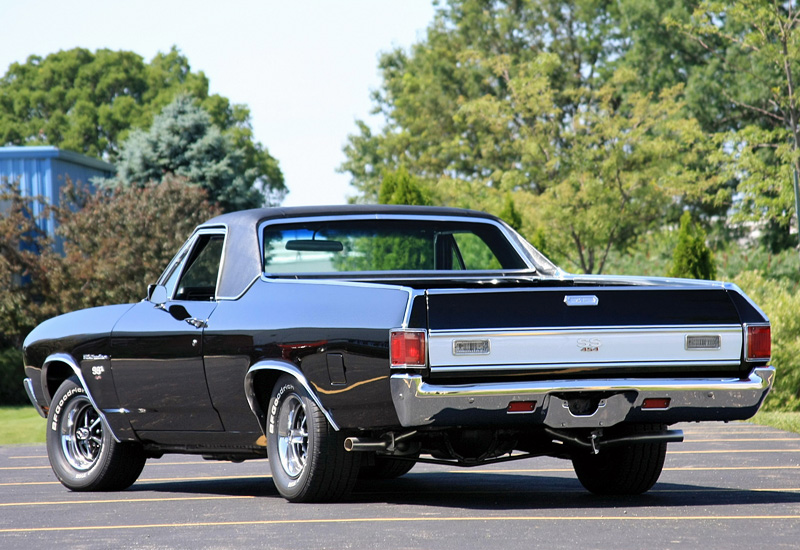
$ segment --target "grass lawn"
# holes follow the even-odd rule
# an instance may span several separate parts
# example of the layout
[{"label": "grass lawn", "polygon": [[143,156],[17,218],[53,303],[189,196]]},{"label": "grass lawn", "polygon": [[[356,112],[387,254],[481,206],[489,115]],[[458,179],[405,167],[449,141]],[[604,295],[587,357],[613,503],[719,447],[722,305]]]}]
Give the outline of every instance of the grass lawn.
[{"label": "grass lawn", "polygon": [[[33,444],[45,442],[45,419],[41,418],[31,406],[20,406],[18,407],[0,407],[0,445],[19,444]],[[751,421],[761,425],[765,425],[792,432],[800,433],[800,412],[760,412]]]},{"label": "grass lawn", "polygon": [[19,444],[33,444],[45,442],[45,433],[46,420],[39,416],[39,415],[32,406],[19,406],[11,407],[5,406],[0,408],[0,445]]}]

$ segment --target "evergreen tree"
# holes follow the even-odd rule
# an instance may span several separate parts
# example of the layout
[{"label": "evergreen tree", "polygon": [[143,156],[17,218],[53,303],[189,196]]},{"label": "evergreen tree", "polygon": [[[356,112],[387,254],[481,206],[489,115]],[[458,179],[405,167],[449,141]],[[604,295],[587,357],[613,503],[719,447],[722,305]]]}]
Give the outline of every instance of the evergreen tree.
[{"label": "evergreen tree", "polygon": [[712,253],[706,244],[704,231],[693,222],[691,214],[686,210],[681,218],[677,244],[673,254],[673,264],[666,276],[712,280],[716,278],[716,267]]},{"label": "evergreen tree", "polygon": [[219,203],[226,211],[257,207],[264,205],[265,197],[254,187],[257,175],[256,170],[245,166],[245,153],[213,123],[210,115],[187,94],[180,94],[156,117],[148,131],[135,130],[123,145],[117,165],[118,172],[114,182],[121,185],[143,187],[148,184],[159,183],[167,175],[172,174],[184,177],[189,184],[198,185],[207,192],[211,201]]}]

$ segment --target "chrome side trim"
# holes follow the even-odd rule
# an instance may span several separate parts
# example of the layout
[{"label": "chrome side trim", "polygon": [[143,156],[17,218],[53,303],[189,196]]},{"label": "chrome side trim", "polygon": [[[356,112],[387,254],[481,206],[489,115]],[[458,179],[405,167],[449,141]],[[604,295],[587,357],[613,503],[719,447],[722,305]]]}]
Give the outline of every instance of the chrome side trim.
[{"label": "chrome side trim", "polygon": [[[409,427],[435,424],[440,416],[446,416],[442,423],[458,422],[457,418],[467,419],[481,413],[489,415],[505,414],[510,401],[537,401],[533,415],[527,416],[532,424],[538,423],[557,422],[557,427],[607,427],[636,415],[657,421],[669,414],[675,414],[669,421],[690,420],[729,420],[750,418],[771,388],[775,372],[774,367],[761,367],[754,370],[746,381],[736,378],[676,379],[629,379],[534,381],[453,385],[438,385],[425,382],[420,375],[392,374],[390,381],[394,405],[402,426]],[[572,415],[563,405],[565,395],[583,392],[601,392],[630,395],[625,399],[617,399],[612,406],[599,408],[593,415]],[[670,408],[665,410],[641,410],[642,402],[650,397],[671,399]],[[558,407],[558,411],[549,412],[552,407]],[[551,399],[553,393],[562,396]]]},{"label": "chrome side trim", "polygon": [[261,408],[258,402],[253,383],[253,378],[256,372],[264,370],[270,370],[282,372],[293,376],[303,387],[308,393],[322,412],[327,420],[336,431],[340,430],[327,408],[326,410],[303,373],[292,363],[274,360],[268,361],[260,361],[253,364],[248,370],[245,376],[244,383],[245,394],[251,409],[259,423],[266,436],[266,413]]},{"label": "chrome side trim", "polygon": [[[116,442],[122,441],[113,430],[110,425],[103,410],[99,408],[88,386],[77,361],[72,356],[65,353],[56,353],[47,357],[44,361],[41,372],[42,386],[47,392],[47,370],[50,363],[56,362],[60,362],[68,365],[79,379],[81,385],[84,389],[89,400],[95,410],[102,419],[106,427],[112,435]],[[48,399],[53,398],[49,394]]]},{"label": "chrome side trim", "polygon": [[40,416],[47,419],[47,416],[44,412],[41,406],[36,399],[33,388],[32,381],[30,378],[26,378],[22,381],[27,395],[32,404]]},{"label": "chrome side trim", "polygon": [[739,361],[733,360],[678,360],[674,361],[659,361],[645,362],[641,361],[631,362],[585,362],[563,363],[517,364],[500,365],[494,364],[455,366],[433,366],[429,368],[432,373],[449,373],[486,371],[533,371],[545,369],[596,369],[604,367],[615,368],[629,367],[638,368],[666,368],[679,366],[684,367],[697,367],[710,366],[731,367],[740,365]]}]

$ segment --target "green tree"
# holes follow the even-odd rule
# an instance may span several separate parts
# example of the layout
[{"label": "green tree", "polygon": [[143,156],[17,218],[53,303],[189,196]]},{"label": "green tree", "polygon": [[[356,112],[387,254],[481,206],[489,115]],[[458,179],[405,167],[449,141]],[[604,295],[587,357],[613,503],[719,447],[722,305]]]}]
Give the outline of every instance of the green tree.
[{"label": "green tree", "polygon": [[[669,21],[671,25],[680,30],[710,53],[711,59],[706,69],[710,88],[736,110],[738,117],[732,117],[731,132],[717,137],[720,147],[719,161],[729,179],[740,181],[738,188],[745,198],[738,206],[740,218],[765,221],[768,227],[778,227],[788,234],[791,217],[797,219],[799,199],[796,178],[800,170],[800,105],[796,88],[800,69],[800,10],[795,1],[778,2],[718,0],[703,0],[694,11],[690,22]],[[782,239],[771,238],[773,244]]]},{"label": "green tree", "polygon": [[[668,77],[670,71],[653,72],[645,83],[630,67],[646,67],[645,50],[621,34],[623,29],[639,36],[656,36],[664,30],[660,21],[651,21],[646,8],[639,0],[608,1],[596,0],[558,1],[450,0],[440,7],[424,41],[414,46],[409,54],[397,49],[380,58],[384,84],[374,96],[376,111],[384,115],[387,125],[378,133],[359,122],[359,134],[350,136],[342,170],[349,172],[362,201],[371,202],[378,197],[382,174],[402,166],[433,189],[436,202],[503,213],[506,193],[512,193],[521,218],[519,226],[532,235],[546,230],[549,253],[584,272],[602,272],[611,248],[624,249],[637,235],[670,218],[676,196],[684,202],[724,208],[731,193],[717,193],[727,182],[709,175],[705,151],[707,141],[697,120],[688,116],[682,76]],[[691,43],[670,61],[670,68],[704,50]],[[657,14],[673,13],[688,19],[685,2],[674,0]],[[665,59],[671,56],[666,49],[657,51]]]},{"label": "green tree", "polygon": [[0,81],[0,145],[53,145],[110,161],[115,161],[125,140],[134,129],[149,128],[158,114],[180,93],[191,94],[209,114],[213,122],[244,156],[244,169],[255,174],[255,180],[264,193],[270,195],[270,202],[278,202],[286,192],[283,177],[277,162],[263,145],[254,140],[249,111],[247,105],[233,104],[225,97],[209,93],[209,83],[204,73],[192,71],[187,59],[174,47],[167,53],[158,53],[148,64],[134,52],[101,49],[94,52],[81,48],[56,52],[45,57],[31,56],[23,63],[13,63]]},{"label": "green tree", "polygon": [[379,204],[412,205],[432,205],[431,199],[427,190],[419,180],[410,175],[406,169],[401,167],[400,170],[384,173],[380,189],[378,200]]},{"label": "green tree", "polygon": [[180,93],[154,120],[148,131],[134,130],[122,147],[117,166],[118,171],[113,183],[129,186],[143,187],[149,184],[156,184],[170,174],[181,176],[189,183],[205,189],[212,201],[217,202],[228,211],[262,206],[266,199],[254,185],[258,176],[255,168],[247,169],[245,152],[238,148],[230,137],[225,135],[212,122],[210,115],[194,102],[194,97]]},{"label": "green tree", "polygon": [[673,253],[673,262],[667,276],[711,280],[716,279],[716,267],[712,253],[705,241],[706,234],[693,222],[691,214],[687,211],[681,217],[678,235],[678,241]]}]

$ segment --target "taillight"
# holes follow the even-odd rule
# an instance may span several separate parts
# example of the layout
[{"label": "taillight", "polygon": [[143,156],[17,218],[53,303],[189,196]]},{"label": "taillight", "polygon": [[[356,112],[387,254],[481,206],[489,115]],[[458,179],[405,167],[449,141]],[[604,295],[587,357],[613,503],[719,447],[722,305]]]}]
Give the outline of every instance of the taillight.
[{"label": "taillight", "polygon": [[746,325],[745,331],[746,360],[751,361],[768,361],[771,357],[771,327],[768,325]]},{"label": "taillight", "polygon": [[426,334],[425,330],[400,329],[390,331],[390,354],[392,367],[425,367],[426,363]]}]

